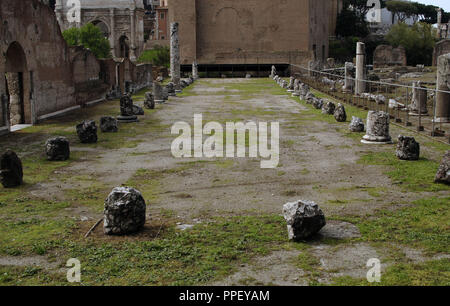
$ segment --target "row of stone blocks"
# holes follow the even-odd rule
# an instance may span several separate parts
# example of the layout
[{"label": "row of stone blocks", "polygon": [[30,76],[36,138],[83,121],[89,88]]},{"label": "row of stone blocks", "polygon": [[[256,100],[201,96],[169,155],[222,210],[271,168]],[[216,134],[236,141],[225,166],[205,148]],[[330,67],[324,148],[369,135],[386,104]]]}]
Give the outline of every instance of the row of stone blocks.
[{"label": "row of stone blocks", "polygon": [[[104,207],[104,233],[110,235],[123,235],[133,233],[139,230],[144,226],[146,219],[146,203],[141,193],[136,189],[129,187],[115,187],[106,199]],[[1,182],[5,188],[10,188],[18,186],[23,183],[23,175],[22,162],[15,152],[8,150],[0,157],[0,174]],[[136,116],[144,114],[144,109],[134,105],[130,95],[125,95],[120,100],[121,115],[116,119],[112,117],[102,117],[100,120],[100,127],[103,132],[118,132],[118,122],[137,122]],[[70,155],[70,148],[69,139],[59,136],[48,140],[45,144],[47,159],[54,161],[63,161],[69,159]],[[97,143],[97,127],[95,121],[89,120],[81,123],[76,127],[77,133],[81,143]],[[154,93],[146,92],[144,106],[150,109],[155,109],[155,104]],[[181,81],[181,88],[185,88],[195,82],[191,77],[190,79]],[[175,94],[173,83],[169,83],[166,87],[168,94]],[[168,98],[162,97],[163,102]]]}]

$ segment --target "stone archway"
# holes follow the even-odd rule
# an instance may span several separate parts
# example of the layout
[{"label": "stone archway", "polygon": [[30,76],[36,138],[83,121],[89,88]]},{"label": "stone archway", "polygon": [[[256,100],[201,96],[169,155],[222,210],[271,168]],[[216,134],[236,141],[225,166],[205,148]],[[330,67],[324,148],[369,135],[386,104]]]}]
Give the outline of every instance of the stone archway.
[{"label": "stone archway", "polygon": [[103,34],[105,38],[109,39],[110,33],[110,31],[108,25],[103,21],[98,19],[91,22],[91,23],[100,29],[100,30]]},{"label": "stone archway", "polygon": [[30,94],[31,89],[30,86],[31,79],[27,66],[26,55],[21,45],[17,41],[10,44],[7,50],[6,55],[5,79],[8,99],[8,115],[11,126],[22,124],[31,124],[32,122]]}]

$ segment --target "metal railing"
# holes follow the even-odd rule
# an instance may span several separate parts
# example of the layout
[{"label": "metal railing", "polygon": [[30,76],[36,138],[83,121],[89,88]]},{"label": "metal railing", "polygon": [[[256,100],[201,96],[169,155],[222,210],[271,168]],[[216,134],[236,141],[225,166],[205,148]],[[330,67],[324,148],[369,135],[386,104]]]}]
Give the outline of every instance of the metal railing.
[{"label": "metal railing", "polygon": [[[423,85],[419,89],[426,91],[426,108],[427,112],[423,113],[419,105],[419,112],[412,112],[411,107],[413,92],[417,87],[409,85],[390,83],[381,81],[361,80],[330,71],[322,71],[310,69],[296,65],[292,65],[292,71],[296,72],[296,77],[302,82],[317,90],[322,92],[336,99],[354,106],[368,110],[383,111],[387,112],[395,123],[409,127],[415,127],[416,131],[428,134],[433,137],[440,137],[445,142],[450,143],[450,123],[437,122],[436,117],[436,98],[438,92],[447,94],[450,100],[450,91],[439,90],[432,88],[428,88]],[[355,90],[356,82],[362,82],[366,89],[363,94],[355,95]],[[347,84],[346,88],[343,87]]]}]

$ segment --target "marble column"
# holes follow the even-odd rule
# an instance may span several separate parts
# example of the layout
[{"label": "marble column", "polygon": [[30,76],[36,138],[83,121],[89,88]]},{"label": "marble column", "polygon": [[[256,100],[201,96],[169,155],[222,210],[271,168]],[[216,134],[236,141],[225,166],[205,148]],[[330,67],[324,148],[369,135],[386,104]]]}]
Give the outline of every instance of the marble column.
[{"label": "marble column", "polygon": [[130,15],[131,35],[131,39],[130,56],[130,60],[133,62],[137,61],[136,54],[136,37],[135,28],[136,28],[135,24],[136,20],[135,15],[135,9],[131,9],[130,11]]},{"label": "marble column", "polygon": [[170,53],[171,51],[170,58],[170,64],[172,82],[174,83],[177,92],[181,92],[180,81],[181,76],[180,65],[180,61],[179,38],[179,26],[178,22],[174,22],[170,24]]},{"label": "marble column", "polygon": [[110,42],[111,54],[114,59],[116,57],[115,48],[115,41],[116,43],[115,34],[115,12],[114,8],[111,8],[110,11],[110,35],[109,40]]},{"label": "marble column", "polygon": [[366,84],[365,80],[366,76],[365,69],[365,44],[361,42],[357,42],[356,61],[356,76],[355,93],[356,95],[360,95],[366,91]]},{"label": "marble column", "polygon": [[412,103],[410,106],[410,111],[411,109],[410,115],[417,115],[420,113],[421,115],[425,115],[428,113],[427,108],[427,90],[421,86],[421,81],[416,81],[418,82],[413,82],[413,90]]},{"label": "marble column", "polygon": [[20,89],[19,74],[17,73],[7,73],[6,76],[9,94],[9,106],[10,120],[10,124],[13,125],[21,124],[23,119],[22,108]]},{"label": "marble column", "polygon": [[196,80],[199,78],[198,73],[198,66],[197,61],[194,61],[192,65],[192,77],[195,81]]},{"label": "marble column", "polygon": [[[448,53],[438,57],[437,66],[437,90],[446,91],[450,91],[450,53]],[[450,93],[438,92],[437,91],[436,98],[435,122],[450,122]]]}]

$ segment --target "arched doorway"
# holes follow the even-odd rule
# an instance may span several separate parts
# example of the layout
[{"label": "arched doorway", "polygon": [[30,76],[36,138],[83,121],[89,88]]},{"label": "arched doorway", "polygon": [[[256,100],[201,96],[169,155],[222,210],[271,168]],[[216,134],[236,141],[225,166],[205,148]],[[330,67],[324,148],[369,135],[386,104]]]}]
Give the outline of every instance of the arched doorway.
[{"label": "arched doorway", "polygon": [[104,37],[108,39],[110,34],[109,33],[109,29],[105,22],[104,22],[100,20],[95,20],[91,22],[94,25],[99,28],[102,33],[103,33]]},{"label": "arched doorway", "polygon": [[122,36],[121,36],[119,40],[120,52],[119,54],[121,58],[129,58],[130,51],[129,42],[128,38],[124,35]]},{"label": "arched doorway", "polygon": [[6,53],[6,61],[5,78],[8,100],[8,115],[11,126],[22,124],[31,124],[32,122],[30,96],[31,73],[28,71],[26,57],[24,50],[18,42],[12,42],[10,45]]}]

